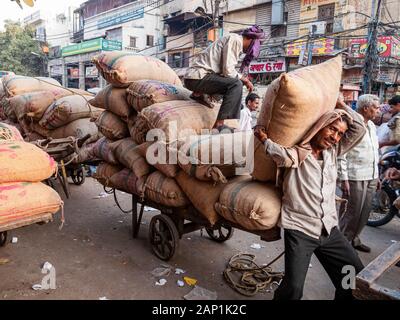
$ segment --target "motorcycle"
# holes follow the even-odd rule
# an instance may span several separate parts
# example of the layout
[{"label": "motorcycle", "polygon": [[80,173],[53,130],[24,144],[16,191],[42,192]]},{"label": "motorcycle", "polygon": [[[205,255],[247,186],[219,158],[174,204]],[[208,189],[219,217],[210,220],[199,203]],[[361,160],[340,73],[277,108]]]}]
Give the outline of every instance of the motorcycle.
[{"label": "motorcycle", "polygon": [[400,146],[398,146],[394,149],[392,149],[382,155],[379,162],[379,172],[381,180],[381,188],[375,194],[373,200],[373,207],[366,225],[376,227],[386,224],[392,220],[394,216],[400,217],[399,210],[392,204],[400,194],[399,182],[387,180],[383,180],[383,176],[387,169],[392,168],[400,169]]}]

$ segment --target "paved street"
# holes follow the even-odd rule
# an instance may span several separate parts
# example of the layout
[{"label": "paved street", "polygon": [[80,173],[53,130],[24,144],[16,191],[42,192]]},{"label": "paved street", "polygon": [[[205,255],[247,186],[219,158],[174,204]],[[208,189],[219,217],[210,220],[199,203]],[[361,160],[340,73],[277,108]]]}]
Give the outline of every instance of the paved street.
[{"label": "paved street", "polygon": [[[132,239],[130,215],[121,213],[115,204],[112,196],[95,199],[103,190],[101,185],[89,177],[83,186],[79,187],[71,184],[72,198],[65,201],[65,212],[66,222],[61,232],[58,228],[60,224],[60,214],[57,214],[54,221],[46,225],[34,225],[13,231],[10,235],[18,238],[18,242],[0,249],[0,258],[10,259],[8,263],[0,266],[0,299],[92,299],[97,300],[102,297],[109,299],[181,299],[192,290],[188,285],[178,287],[176,282],[186,276],[197,279],[199,286],[217,292],[219,299],[248,299],[267,300],[272,298],[271,293],[259,294],[250,298],[241,295],[232,290],[223,279],[222,273],[230,257],[239,252],[247,252],[255,254],[259,264],[267,263],[282,251],[283,242],[267,243],[262,241],[256,236],[245,232],[237,231],[229,241],[221,244],[210,241],[205,233],[202,237],[199,231],[184,235],[180,242],[179,252],[169,263],[172,267],[184,269],[186,273],[182,275],[171,274],[165,278],[168,282],[163,286],[156,286],[151,271],[163,264],[152,252],[148,239],[148,228],[151,217],[158,212],[150,211],[145,212],[138,239]],[[361,238],[373,248],[370,254],[360,254],[362,260],[366,265],[395,241],[400,241],[400,221],[397,218],[382,228],[366,228]],[[306,279],[304,299],[333,299],[334,291],[328,277],[314,257]],[[42,278],[41,267],[46,260],[56,268],[56,290],[34,291],[32,285],[40,283]],[[400,291],[400,268],[393,267],[379,282]],[[122,207],[129,208],[131,198],[127,195],[119,193]],[[283,260],[279,260],[275,265],[274,270],[283,270]],[[258,250],[250,248],[255,243],[265,246]]]}]

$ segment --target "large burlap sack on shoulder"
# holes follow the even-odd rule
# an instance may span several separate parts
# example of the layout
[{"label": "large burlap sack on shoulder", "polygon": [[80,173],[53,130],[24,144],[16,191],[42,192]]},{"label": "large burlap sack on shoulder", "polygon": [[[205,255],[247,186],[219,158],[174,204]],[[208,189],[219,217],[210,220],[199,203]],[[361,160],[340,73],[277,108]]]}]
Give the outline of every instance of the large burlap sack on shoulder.
[{"label": "large burlap sack on shoulder", "polygon": [[[95,123],[91,122],[89,118],[85,118],[83,119],[79,119],[57,129],[49,131],[47,137],[51,137],[55,139],[61,138],[65,138],[71,136],[78,138],[84,138],[88,133],[91,137],[86,142],[87,144],[94,141],[98,141],[98,129]],[[39,133],[41,132],[35,131]]]},{"label": "large burlap sack on shoulder", "polygon": [[39,123],[42,127],[49,129],[55,129],[67,124],[75,120],[84,118],[97,117],[101,114],[103,110],[93,107],[87,101],[93,98],[91,96],[71,95],[58,99],[51,104],[44,113]]},{"label": "large burlap sack on shoulder", "polygon": [[[273,81],[268,87],[258,119],[257,124],[266,128],[268,136],[272,141],[276,142],[285,147],[290,147],[299,143],[304,136],[312,127],[323,114],[334,109],[338,98],[342,71],[342,57],[338,56],[323,63],[303,68],[287,73],[282,74],[279,78]],[[252,176],[258,180],[263,181],[275,181],[276,168],[271,158],[266,156],[265,152],[261,143],[256,138],[254,147],[255,153],[255,164]]]},{"label": "large burlap sack on shoulder", "polygon": [[30,143],[22,141],[4,140],[0,142],[0,183],[25,181],[32,182],[38,182],[46,179],[55,173],[57,166],[53,158],[36,146]]},{"label": "large burlap sack on shoulder", "polygon": [[155,104],[144,109],[139,113],[136,121],[130,132],[132,137],[139,144],[146,142],[146,136],[149,130],[158,128],[160,133],[158,141],[164,141],[169,142],[192,135],[202,134],[202,130],[211,130],[217,118],[219,107],[210,108],[202,104],[191,101],[169,101]]},{"label": "large burlap sack on shoulder", "polygon": [[124,169],[122,166],[117,165],[113,165],[105,162],[101,162],[97,167],[96,171],[93,176],[100,183],[105,186],[108,187],[114,188],[114,186],[110,184],[110,179],[111,177],[119,172]]},{"label": "large burlap sack on shoulder", "polygon": [[110,164],[114,164],[115,165],[119,164],[119,163],[113,152],[113,151],[110,146],[114,141],[110,140],[105,137],[103,137],[96,141],[93,148],[93,153],[95,157],[103,160]]},{"label": "large burlap sack on shoulder", "polygon": [[54,88],[51,90],[30,92],[15,96],[10,98],[9,101],[11,108],[13,108],[16,115],[18,119],[25,117],[32,118],[36,120],[40,120],[47,109],[53,102],[60,98],[71,95],[71,92],[62,88]]},{"label": "large burlap sack on shoulder", "polygon": [[158,170],[168,177],[174,178],[180,169],[177,163],[177,157],[174,157],[174,154],[170,153],[166,144],[161,142],[147,142],[138,146],[137,149],[140,155],[145,158],[147,163],[153,166]]},{"label": "large burlap sack on shoulder", "polygon": [[62,88],[61,84],[56,80],[51,78],[41,77],[36,77],[36,78],[24,76],[14,75],[16,76],[10,76],[4,79],[3,82],[6,94],[9,98],[18,95],[30,92],[41,91],[53,90],[57,88]]},{"label": "large burlap sack on shoulder", "polygon": [[175,85],[154,80],[140,80],[132,83],[126,91],[127,93],[127,101],[135,110],[139,112],[145,108],[153,104],[158,103],[169,101],[190,100],[191,91],[181,86]]},{"label": "large burlap sack on shoulder", "polygon": [[5,227],[9,224],[27,219],[31,219],[44,213],[53,214],[57,212],[63,204],[62,200],[56,191],[50,187],[38,182],[34,183],[28,182],[11,182],[9,183],[0,184],[0,226]]},{"label": "large burlap sack on shoulder", "polygon": [[145,198],[162,205],[170,207],[184,207],[190,204],[190,203],[186,196],[175,180],[167,177],[159,171],[156,171],[149,175],[145,184]]},{"label": "large burlap sack on shoulder", "polygon": [[279,190],[272,185],[258,182],[247,179],[248,180],[233,183],[226,185],[220,195],[219,200],[215,205],[216,211],[227,220],[238,224],[248,230],[266,230],[276,226],[279,220],[281,208],[281,194]]},{"label": "large burlap sack on shoulder", "polygon": [[115,174],[110,178],[108,183],[110,187],[126,192],[130,194],[135,194],[143,198],[144,194],[144,187],[147,177],[147,175],[139,177],[136,176],[134,172],[126,168]]},{"label": "large burlap sack on shoulder", "polygon": [[100,115],[95,122],[98,127],[99,131],[106,137],[112,140],[117,140],[125,138],[130,136],[129,130],[127,124],[123,121],[116,115],[109,111],[103,111]]},{"label": "large burlap sack on shoulder", "polygon": [[148,174],[152,170],[150,166],[146,161],[146,160],[139,152],[137,146],[131,138],[126,138],[115,142],[111,144],[110,143],[110,147],[113,152],[114,156],[118,159],[119,162],[129,169],[139,178]]},{"label": "large burlap sack on shoulder", "polygon": [[164,62],[156,58],[118,51],[101,53],[92,59],[92,60],[101,74],[108,82],[117,87],[127,87],[134,81],[145,79],[162,81],[168,83],[183,86],[177,74]]},{"label": "large burlap sack on shoulder", "polygon": [[[187,174],[200,180],[207,181],[213,181],[217,183],[226,183],[228,178],[238,175],[249,174],[251,171],[252,157],[246,157],[253,154],[252,145],[253,147],[253,132],[249,131],[242,131],[240,132],[198,136],[188,140],[179,146],[179,155],[178,159],[179,165]],[[246,170],[246,165],[250,168]]]},{"label": "large burlap sack on shoulder", "polygon": [[111,85],[108,85],[96,94],[96,95],[93,99],[89,101],[95,107],[107,110],[119,116],[127,121],[127,120],[130,115],[134,111],[127,101],[127,94],[126,89],[122,88],[116,88]]},{"label": "large burlap sack on shoulder", "polygon": [[[210,182],[200,181],[196,179],[191,177],[184,172],[180,171],[175,178],[177,182],[185,194],[192,204],[203,217],[206,218],[210,225],[214,225],[219,219],[219,215],[215,209],[215,205],[219,199],[220,194],[227,185],[221,184],[217,184]],[[248,179],[249,175],[233,178],[229,183],[232,183]]]},{"label": "large burlap sack on shoulder", "polygon": [[3,140],[13,140],[22,141],[24,140],[19,130],[14,126],[7,124],[3,122],[0,122],[0,141]]}]

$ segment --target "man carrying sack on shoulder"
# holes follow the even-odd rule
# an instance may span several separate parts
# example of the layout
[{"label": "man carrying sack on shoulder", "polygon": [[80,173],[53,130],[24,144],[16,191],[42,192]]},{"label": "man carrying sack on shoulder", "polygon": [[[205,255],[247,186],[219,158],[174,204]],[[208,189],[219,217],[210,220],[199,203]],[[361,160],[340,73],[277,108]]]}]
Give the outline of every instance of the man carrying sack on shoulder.
[{"label": "man carrying sack on shoulder", "polygon": [[363,265],[355,250],[339,230],[335,199],[337,171],[337,156],[345,153],[357,144],[362,138],[366,131],[363,122],[354,115],[354,111],[342,104],[338,104],[339,109],[324,114],[304,138],[301,144],[288,148],[269,140],[264,128],[255,128],[255,136],[264,144],[266,152],[274,161],[279,168],[284,168],[282,205],[280,225],[284,230],[285,252],[285,275],[281,284],[274,294],[274,300],[298,300],[302,298],[304,283],[313,252],[327,272],[336,289],[335,299],[352,299],[352,289],[342,286],[342,280],[348,274],[343,272],[345,266],[350,266],[357,274],[363,269]]},{"label": "man carrying sack on shoulder", "polygon": [[[192,98],[204,102],[205,100],[204,94],[211,95],[223,95],[223,101],[214,127],[220,131],[226,128],[224,125],[224,120],[229,119],[239,119],[241,107],[243,86],[244,84],[251,93],[253,90],[253,85],[249,79],[241,73],[247,70],[251,61],[259,56],[262,40],[265,36],[263,30],[255,25],[245,30],[240,34],[229,34],[219,39],[198,55],[197,55],[192,64],[188,69],[184,78],[184,84],[189,90],[193,91]],[[246,53],[238,73],[235,68],[238,63],[240,56],[242,52]]]}]

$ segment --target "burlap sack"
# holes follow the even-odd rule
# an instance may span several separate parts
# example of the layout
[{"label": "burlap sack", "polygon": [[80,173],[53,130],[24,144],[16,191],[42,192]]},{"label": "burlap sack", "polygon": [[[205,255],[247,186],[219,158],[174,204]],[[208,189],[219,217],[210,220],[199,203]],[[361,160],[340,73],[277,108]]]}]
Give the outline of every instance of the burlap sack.
[{"label": "burlap sack", "polygon": [[45,152],[31,143],[22,141],[0,140],[0,183],[11,182],[19,182],[23,181],[34,182],[39,182],[48,178],[55,173],[57,166],[53,158],[52,158]]},{"label": "burlap sack", "polygon": [[97,167],[96,171],[93,176],[100,183],[105,186],[108,187],[114,188],[115,187],[111,185],[110,180],[111,177],[119,172],[124,169],[122,166],[114,165],[105,162],[101,162]]},{"label": "burlap sack", "polygon": [[9,98],[18,95],[30,92],[41,91],[53,90],[58,88],[62,88],[61,84],[56,80],[51,78],[41,77],[36,78],[24,76],[15,75],[13,76],[8,76],[3,79],[3,82],[6,94]]},{"label": "burlap sack", "polygon": [[[170,153],[168,149],[166,144],[161,142],[147,142],[138,146],[137,149],[140,155],[145,158],[147,162],[168,177],[174,178],[180,169],[176,161],[169,158]],[[165,157],[163,156],[161,160],[160,155],[161,151],[165,153]],[[171,159],[174,163],[170,162]]]},{"label": "burlap sack", "polygon": [[119,87],[127,87],[134,81],[145,79],[162,81],[168,83],[183,86],[177,74],[164,62],[156,58],[118,51],[111,51],[102,53],[92,59],[93,62],[103,77],[114,86]]},{"label": "burlap sack", "polygon": [[99,159],[95,156],[94,151],[95,146],[96,142],[92,142],[81,147],[78,151],[76,155],[76,157],[74,157],[73,163],[78,164],[88,161],[91,161]]},{"label": "burlap sack", "polygon": [[21,119],[20,122],[21,126],[22,126],[25,133],[28,134],[31,132],[34,132],[42,136],[48,138],[51,132],[49,129],[43,128],[43,127],[38,124],[40,123],[30,121],[30,120],[25,119]]},{"label": "burlap sack", "polygon": [[62,200],[56,191],[50,187],[38,182],[34,183],[26,182],[12,182],[8,183],[0,184],[0,192],[2,199],[7,199],[4,201],[0,201],[0,226],[4,227],[14,222],[23,221],[45,213],[52,214],[56,213],[63,204]]},{"label": "burlap sack", "polygon": [[45,137],[35,132],[30,132],[25,136],[24,141],[31,142],[39,140],[42,140],[47,139]]},{"label": "burlap sack", "polygon": [[20,132],[17,128],[17,127],[7,124],[3,122],[0,122],[0,140],[13,140],[22,141],[24,140]]},{"label": "burlap sack", "polygon": [[92,106],[87,102],[93,97],[89,96],[71,95],[58,99],[47,108],[39,122],[40,125],[48,129],[55,129],[67,124],[75,120],[84,118],[97,117],[103,112],[103,110]]},{"label": "burlap sack", "polygon": [[165,175],[158,171],[156,171],[149,175],[145,184],[145,198],[162,205],[170,207],[184,207],[190,204],[188,199],[174,179],[166,177]]},{"label": "burlap sack", "polygon": [[98,127],[99,131],[106,137],[112,140],[116,140],[131,136],[130,135],[127,124],[121,120],[118,116],[108,111],[103,111],[97,119],[95,123]]},{"label": "burlap sack", "polygon": [[119,163],[112,150],[110,146],[113,142],[113,141],[106,138],[107,137],[102,137],[104,138],[101,138],[97,141],[96,142],[93,149],[93,153],[95,157],[103,160],[110,164],[114,164],[115,165],[119,164]]},{"label": "burlap sack", "polygon": [[281,195],[279,190],[272,185],[253,181],[250,178],[246,180],[226,185],[220,195],[219,200],[215,205],[216,211],[227,220],[238,224],[247,230],[267,230],[277,225],[280,216],[281,206]]},{"label": "burlap sack", "polygon": [[149,130],[154,129],[161,129],[157,131],[163,134],[159,136],[159,141],[164,141],[169,142],[192,135],[201,134],[203,130],[211,130],[216,121],[219,110],[219,107],[210,108],[199,103],[191,101],[170,101],[156,104],[155,104],[144,109],[139,113],[136,121],[130,132],[132,137],[139,144],[146,142],[146,136]]},{"label": "burlap sack", "polygon": [[[179,145],[179,155],[178,159],[180,168],[189,175],[203,181],[213,181],[219,183],[226,183],[228,178],[238,175],[249,174],[251,170],[252,158],[247,159],[247,155],[252,155],[253,151],[251,147],[253,146],[253,132],[249,131],[241,131],[242,132],[216,134],[192,137],[192,141],[187,141]],[[246,164],[250,167],[245,171]]]},{"label": "burlap sack", "polygon": [[3,113],[4,111],[5,118],[13,122],[18,122],[18,121],[14,108],[11,106],[9,98],[5,97],[3,97],[2,101]]},{"label": "burlap sack", "polygon": [[145,108],[153,104],[158,103],[170,101],[186,100],[190,100],[191,91],[181,86],[173,85],[159,81],[153,80],[140,80],[132,83],[127,90],[127,101],[135,110],[139,112]]},{"label": "burlap sack", "polygon": [[[91,122],[89,118],[85,118],[83,119],[79,119],[57,129],[50,131],[47,136],[55,139],[59,138],[63,138],[71,136],[79,138],[83,138],[88,134],[92,137],[86,141],[89,143],[95,141],[93,140],[97,141],[98,137],[97,135],[98,129],[95,123]],[[41,132],[35,131],[39,133]]]},{"label": "burlap sack", "polygon": [[130,170],[126,168],[113,175],[109,180],[109,185],[116,189],[126,192],[130,194],[135,194],[143,198],[144,194],[144,187],[147,177],[147,175],[140,177],[138,177]]},{"label": "burlap sack", "polygon": [[110,143],[110,147],[113,152],[114,156],[118,159],[119,162],[129,169],[139,178],[148,174],[151,170],[151,168],[144,157],[142,157],[138,151],[137,146],[131,138],[126,138],[115,142],[111,144]]},{"label": "burlap sack", "polygon": [[[292,72],[282,74],[279,78],[273,81],[269,86],[265,95],[258,119],[257,124],[266,128],[268,136],[271,140],[278,143],[283,146],[290,147],[300,142],[303,137],[323,114],[334,109],[338,97],[342,71],[342,57],[338,56],[323,63],[316,65],[299,69]],[[258,139],[255,139],[255,159],[253,177],[261,181],[274,181],[276,173],[276,169],[275,165],[270,158],[265,155]]]},{"label": "burlap sack", "polygon": [[126,89],[120,88],[116,88],[111,85],[108,85],[96,94],[96,95],[93,99],[89,101],[95,107],[108,110],[126,120],[133,111],[134,111],[127,101],[127,94]]},{"label": "burlap sack", "polygon": [[[175,178],[177,182],[185,194],[192,204],[197,210],[201,214],[206,218],[210,225],[214,225],[219,219],[219,216],[214,207],[218,200],[221,192],[227,186],[224,184],[216,184],[209,182],[200,181],[196,179],[191,177],[184,172],[180,171]],[[229,183],[232,183],[248,179],[249,175],[233,178]]]}]

